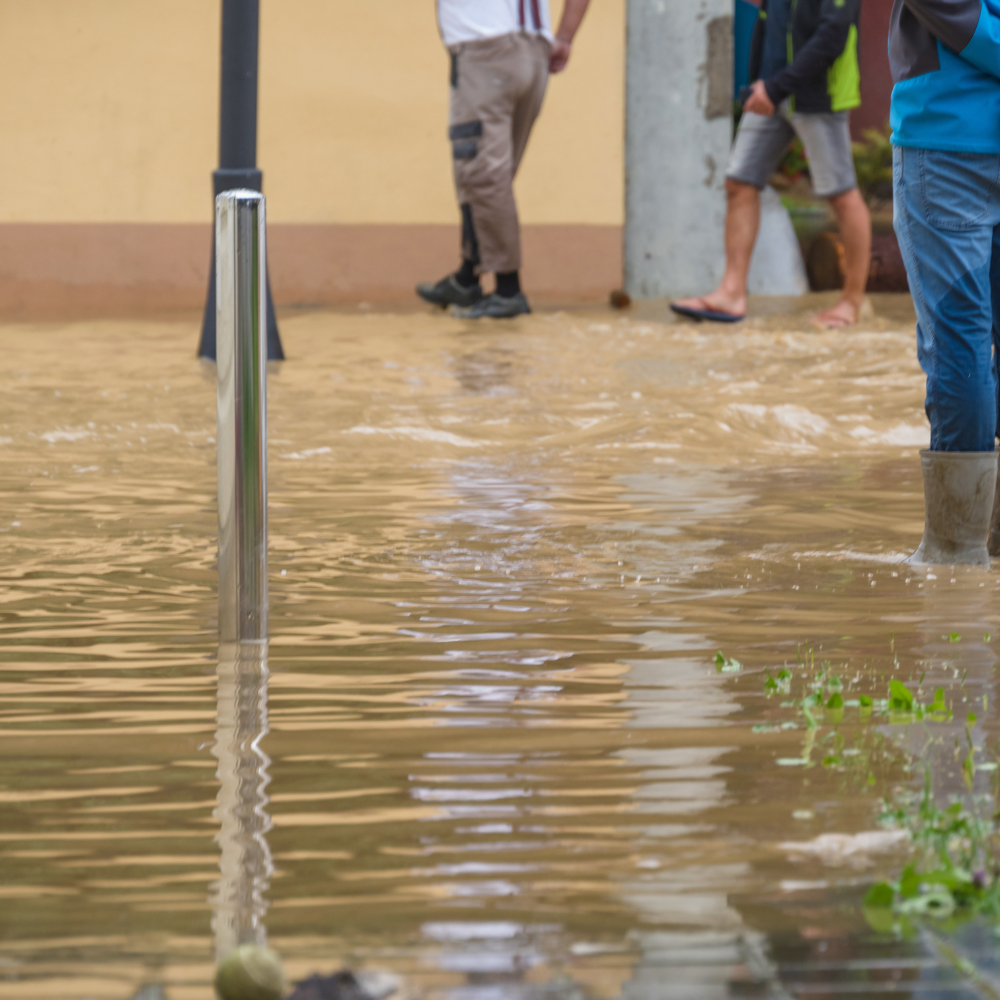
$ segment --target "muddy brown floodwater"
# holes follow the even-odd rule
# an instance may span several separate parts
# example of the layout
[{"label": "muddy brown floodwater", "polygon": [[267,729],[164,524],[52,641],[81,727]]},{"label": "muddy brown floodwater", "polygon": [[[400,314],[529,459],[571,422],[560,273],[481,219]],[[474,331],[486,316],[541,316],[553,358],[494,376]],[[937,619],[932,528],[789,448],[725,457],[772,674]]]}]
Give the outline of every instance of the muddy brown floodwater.
[{"label": "muddy brown floodwater", "polygon": [[[794,312],[758,317],[735,329],[667,324],[660,315],[560,312],[478,327],[430,312],[294,314],[282,324],[289,361],[270,375],[271,637],[268,663],[240,671],[215,646],[215,376],[193,359],[193,322],[100,322],[0,328],[0,999],[125,1000],[144,982],[164,982],[170,1000],[208,1000],[217,940],[265,930],[293,979],[346,964],[398,974],[408,995],[435,1000],[633,1000],[884,995],[961,998],[976,995],[927,939],[896,941],[867,929],[858,902],[872,880],[899,872],[901,852],[877,826],[880,797],[918,774],[926,727],[864,725],[849,706],[840,725],[808,731],[796,710],[764,692],[765,673],[804,656],[830,661],[850,691],[883,692],[889,676],[944,688],[958,718],[968,705],[995,704],[995,645],[1000,639],[1000,570],[910,571],[898,563],[918,543],[923,521],[918,450],[928,439],[910,312],[889,298],[859,330],[819,334]],[[941,780],[954,783],[951,724],[939,724]],[[988,744],[997,734],[991,721],[976,730]]]}]

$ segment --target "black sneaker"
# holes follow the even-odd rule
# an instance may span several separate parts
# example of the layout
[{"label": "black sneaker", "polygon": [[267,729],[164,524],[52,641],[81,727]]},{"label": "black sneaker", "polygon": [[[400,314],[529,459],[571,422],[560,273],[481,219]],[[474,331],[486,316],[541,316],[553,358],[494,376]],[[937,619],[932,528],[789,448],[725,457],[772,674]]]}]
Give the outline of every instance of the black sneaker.
[{"label": "black sneaker", "polygon": [[480,298],[475,304],[468,308],[454,310],[458,318],[468,319],[491,318],[495,319],[510,318],[531,313],[531,308],[525,295],[520,292],[512,297],[505,297],[494,293]]},{"label": "black sneaker", "polygon": [[435,284],[429,283],[421,283],[416,286],[416,294],[429,303],[445,308],[449,306],[470,307],[477,303],[482,297],[482,289],[478,283],[467,287],[460,284],[453,273]]}]

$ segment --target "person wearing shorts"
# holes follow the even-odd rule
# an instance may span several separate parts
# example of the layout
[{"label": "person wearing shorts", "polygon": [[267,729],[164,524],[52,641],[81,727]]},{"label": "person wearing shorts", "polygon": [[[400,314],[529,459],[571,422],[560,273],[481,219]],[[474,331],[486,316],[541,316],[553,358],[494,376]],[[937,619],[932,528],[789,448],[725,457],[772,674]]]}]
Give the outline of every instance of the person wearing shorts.
[{"label": "person wearing shorts", "polygon": [[[573,40],[590,0],[566,0],[558,32],[552,33],[548,0],[437,0],[438,24],[450,57],[450,113],[448,137],[451,143],[456,191],[462,219],[461,268],[437,282],[417,285],[417,295],[436,306],[461,308],[464,318],[510,318],[531,311],[520,285],[521,250],[520,229],[513,183],[545,95],[549,74],[563,71],[569,59]],[[493,272],[497,284],[494,293],[484,296],[480,283],[480,272]]]},{"label": "person wearing shorts", "polygon": [[755,81],[746,100],[727,171],[726,270],[718,289],[705,296],[683,299],[671,304],[674,311],[692,318],[736,322],[745,316],[748,271],[760,220],[760,194],[797,136],[804,145],[815,195],[827,199],[836,213],[845,249],[845,284],[840,301],[815,319],[826,328],[844,327],[858,321],[870,268],[871,224],[869,212],[857,186],[849,127],[849,110],[860,105],[860,80],[857,56],[857,40],[860,0],[763,0],[751,48],[751,76]]}]

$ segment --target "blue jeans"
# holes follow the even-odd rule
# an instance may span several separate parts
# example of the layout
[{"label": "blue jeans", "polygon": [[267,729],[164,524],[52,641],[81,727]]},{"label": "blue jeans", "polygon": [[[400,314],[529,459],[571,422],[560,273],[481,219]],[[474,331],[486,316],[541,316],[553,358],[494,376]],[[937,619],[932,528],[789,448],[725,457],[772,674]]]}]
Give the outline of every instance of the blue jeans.
[{"label": "blue jeans", "polygon": [[916,309],[918,360],[927,377],[925,409],[931,424],[931,450],[993,452],[998,430],[998,380],[996,347],[1000,340],[1000,155],[945,152],[895,147],[894,152],[894,224]]}]

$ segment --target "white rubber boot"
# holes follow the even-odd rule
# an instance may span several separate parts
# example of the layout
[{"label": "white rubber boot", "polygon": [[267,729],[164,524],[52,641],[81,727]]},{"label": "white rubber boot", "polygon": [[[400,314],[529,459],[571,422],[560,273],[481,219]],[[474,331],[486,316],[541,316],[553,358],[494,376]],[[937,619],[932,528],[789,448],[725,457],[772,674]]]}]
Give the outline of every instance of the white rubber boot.
[{"label": "white rubber boot", "polygon": [[966,565],[989,566],[991,557],[986,543],[990,530],[998,479],[998,457],[996,452],[948,452],[924,450],[921,455],[926,511],[924,537],[918,549],[906,562],[915,565]]}]

